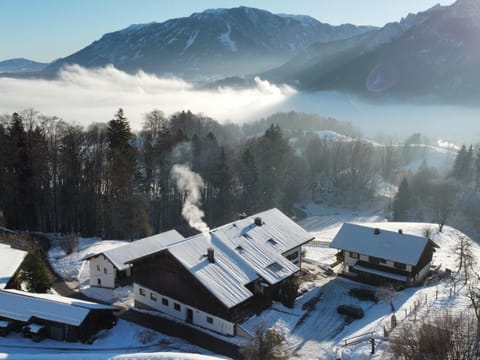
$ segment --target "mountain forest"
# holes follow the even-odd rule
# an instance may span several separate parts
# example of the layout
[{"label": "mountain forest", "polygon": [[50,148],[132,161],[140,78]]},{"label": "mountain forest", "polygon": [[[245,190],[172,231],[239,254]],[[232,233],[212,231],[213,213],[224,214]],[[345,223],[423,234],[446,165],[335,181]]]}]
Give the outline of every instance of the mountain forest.
[{"label": "mountain forest", "polygon": [[170,172],[173,165],[184,164],[200,175],[201,207],[205,214],[204,220],[211,227],[223,224],[241,216],[276,207],[293,216],[302,217],[302,210],[294,205],[305,200],[339,206],[357,207],[377,201],[380,191],[390,191],[390,195],[396,194],[390,206],[393,220],[404,221],[412,219],[436,222],[441,225],[462,213],[463,228],[477,231],[474,219],[480,215],[480,205],[471,194],[480,189],[480,152],[463,145],[448,171],[442,172],[424,162],[416,171],[407,170],[406,165],[424,152],[429,140],[420,134],[415,134],[400,144],[386,141],[382,144],[362,139],[360,133],[348,123],[303,113],[278,113],[256,122],[243,125],[221,124],[210,118],[183,111],[167,117],[158,109],[145,114],[143,129],[137,132],[132,131],[126,114],[120,108],[107,123],[96,123],[84,128],[29,109],[21,112],[2,116],[0,120],[0,226],[18,230],[70,233],[113,239],[133,240],[174,228],[187,235],[194,232],[182,218],[181,211],[186,193],[179,191]]}]

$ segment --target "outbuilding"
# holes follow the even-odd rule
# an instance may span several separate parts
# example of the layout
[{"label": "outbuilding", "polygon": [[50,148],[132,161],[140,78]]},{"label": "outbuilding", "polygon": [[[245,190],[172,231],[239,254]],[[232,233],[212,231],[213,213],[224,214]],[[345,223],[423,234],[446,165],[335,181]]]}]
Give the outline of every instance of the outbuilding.
[{"label": "outbuilding", "polygon": [[0,290],[0,319],[3,323],[8,322],[10,328],[19,332],[24,327],[31,325],[35,328],[42,327],[46,332],[46,336],[56,340],[74,341],[80,341],[84,342],[92,340],[99,330],[112,328],[116,324],[117,319],[114,313],[118,308],[86,301],[49,294],[40,294],[28,293],[16,290]]},{"label": "outbuilding", "polygon": [[181,234],[174,230],[171,230],[116,247],[100,253],[92,255],[86,258],[89,262],[90,278],[90,286],[95,287],[114,288],[131,283],[131,271],[129,261],[160,250],[185,239]]}]

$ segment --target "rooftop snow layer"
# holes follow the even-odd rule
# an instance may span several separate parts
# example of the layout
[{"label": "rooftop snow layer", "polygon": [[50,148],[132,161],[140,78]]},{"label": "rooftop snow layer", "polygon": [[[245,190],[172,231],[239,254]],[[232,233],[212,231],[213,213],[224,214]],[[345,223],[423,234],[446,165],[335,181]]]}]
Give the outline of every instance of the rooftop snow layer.
[{"label": "rooftop snow layer", "polygon": [[[124,270],[128,268],[128,262],[159,251],[186,239],[182,235],[175,230],[171,230],[166,232],[165,232],[141,239],[128,244],[111,249],[101,253],[110,260],[117,269]],[[94,256],[100,255],[98,254]]]},{"label": "rooftop snow layer", "polygon": [[60,322],[76,326],[80,325],[88,315],[91,310],[116,310],[114,306],[110,306],[49,294],[39,294],[27,293],[15,290],[0,290],[0,316],[25,322],[34,317],[46,320]]},{"label": "rooftop snow layer", "polygon": [[[230,308],[250,298],[253,294],[244,286],[258,278],[255,272],[248,266],[239,259],[228,253],[228,249],[222,249],[222,246],[216,246],[210,242],[209,233],[202,233],[188,239],[188,241],[182,242],[176,245],[169,247],[169,252],[188,269],[193,276],[198,280],[228,308]],[[213,248],[215,262],[210,263],[206,256],[208,248]]]},{"label": "rooftop snow layer", "polygon": [[22,263],[27,253],[26,251],[11,248],[9,245],[4,244],[0,244],[0,289],[4,289],[7,284],[12,277],[16,272]]},{"label": "rooftop snow layer", "polygon": [[[230,240],[234,244],[241,241],[244,238],[249,237],[259,244],[275,250],[277,252],[282,254],[299,246],[313,239],[314,237],[276,208],[268,210],[234,222],[225,225],[212,230],[214,234]],[[255,225],[255,218],[260,218],[262,226]]]},{"label": "rooftop snow layer", "polygon": [[425,237],[403,234],[394,231],[380,230],[378,234],[375,234],[375,228],[348,223],[344,223],[331,243],[330,247],[349,251],[406,264],[413,265],[417,264],[428,242]]},{"label": "rooftop snow layer", "polygon": [[247,234],[243,237],[242,235],[229,238],[232,233],[227,234],[221,231],[212,231],[212,242],[215,244],[223,244],[231,250],[255,271],[260,276],[270,284],[275,284],[299,271],[298,267],[287,259],[277,251],[263,241],[259,241]]}]

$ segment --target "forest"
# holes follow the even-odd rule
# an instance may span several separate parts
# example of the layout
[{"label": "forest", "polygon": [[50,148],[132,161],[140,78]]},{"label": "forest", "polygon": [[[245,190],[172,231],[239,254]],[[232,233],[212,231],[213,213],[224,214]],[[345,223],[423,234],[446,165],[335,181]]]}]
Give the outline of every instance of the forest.
[{"label": "forest", "polygon": [[311,201],[328,205],[357,207],[374,201],[380,188],[388,185],[396,195],[390,206],[393,220],[408,220],[446,222],[456,208],[473,215],[480,208],[479,201],[462,202],[461,209],[457,200],[479,190],[480,156],[472,147],[460,150],[451,170],[442,174],[424,163],[416,173],[405,169],[405,165],[428,145],[428,139],[416,133],[400,145],[386,141],[382,144],[362,139],[360,131],[349,124],[316,115],[293,112],[277,114],[250,124],[220,124],[213,119],[186,111],[167,116],[158,109],[145,114],[142,130],[131,130],[127,115],[120,108],[106,123],[94,123],[85,128],[52,116],[46,116],[30,108],[17,113],[0,116],[0,225],[17,230],[69,233],[113,239],[133,240],[174,228],[186,236],[193,232],[181,215],[183,200],[188,194],[178,189],[171,171],[174,164],[185,164],[201,177],[201,208],[205,214],[205,221],[211,228],[233,220],[240,216],[276,207],[293,216],[301,216],[297,204]]}]

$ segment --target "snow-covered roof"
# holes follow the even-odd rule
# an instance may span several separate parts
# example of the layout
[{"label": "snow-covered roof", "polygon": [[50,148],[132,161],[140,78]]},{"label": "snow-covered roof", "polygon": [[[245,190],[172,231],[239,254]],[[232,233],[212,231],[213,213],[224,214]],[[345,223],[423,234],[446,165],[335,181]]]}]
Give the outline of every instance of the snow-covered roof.
[{"label": "snow-covered roof", "polygon": [[[227,247],[217,242],[211,243],[209,233],[202,233],[191,237],[185,241],[169,247],[168,251],[200,282],[228,308],[230,308],[246,300],[254,295],[244,286],[258,278],[256,273]],[[213,248],[215,262],[211,263],[206,256],[208,248]]]},{"label": "snow-covered roof", "polygon": [[4,244],[0,244],[0,289],[4,289],[7,284],[11,278],[16,272],[20,266],[28,252],[25,251],[11,248],[9,245]]},{"label": "snow-covered roof", "polygon": [[[124,270],[128,268],[128,262],[157,252],[185,239],[182,235],[175,230],[172,230],[165,232],[141,239],[125,245],[110,249],[101,253],[112,262],[113,265],[119,270]],[[94,256],[100,255],[99,253]]]},{"label": "snow-covered roof", "polygon": [[413,265],[417,264],[428,242],[428,238],[380,229],[377,235],[374,228],[349,223],[345,223],[340,229],[335,237],[331,242],[330,247],[393,261],[406,264]]},{"label": "snow-covered roof", "polygon": [[[306,231],[278,209],[274,208],[222,226],[211,231],[223,239],[227,239],[234,244],[238,242],[243,238],[248,237],[258,244],[274,250],[279,253],[284,253],[301,245],[311,240],[315,237]],[[256,218],[260,219],[262,225],[259,226],[254,223]]]},{"label": "snow-covered roof", "polygon": [[263,241],[253,237],[246,231],[242,236],[241,229],[234,237],[231,230],[227,232],[223,231],[211,231],[213,244],[223,244],[237,255],[260,276],[270,284],[274,284],[286,278],[299,271],[298,267],[283,256],[280,251],[275,250],[272,245],[267,244]]},{"label": "snow-covered roof", "polygon": [[115,307],[50,294],[36,294],[23,292],[15,290],[0,290],[0,316],[11,319],[27,322],[33,317],[41,319],[64,323],[76,326],[80,325],[88,315],[91,310],[118,310]]}]

